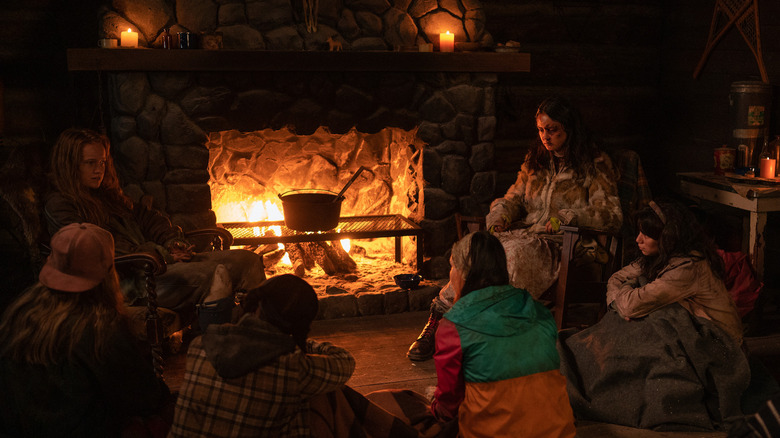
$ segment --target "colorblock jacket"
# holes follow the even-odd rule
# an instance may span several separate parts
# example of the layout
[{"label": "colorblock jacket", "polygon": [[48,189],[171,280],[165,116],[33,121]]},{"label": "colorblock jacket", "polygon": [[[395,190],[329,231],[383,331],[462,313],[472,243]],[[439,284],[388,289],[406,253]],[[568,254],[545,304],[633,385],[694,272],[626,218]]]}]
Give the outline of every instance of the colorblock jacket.
[{"label": "colorblock jacket", "polygon": [[557,329],[551,313],[541,304],[532,299],[528,292],[506,285],[489,287],[469,293],[456,302],[451,310],[444,315],[436,334],[436,352],[434,356],[438,381],[431,410],[438,419],[447,420],[458,417],[461,437],[575,437],[574,419],[566,389],[566,382],[559,370],[560,361],[556,347]]}]

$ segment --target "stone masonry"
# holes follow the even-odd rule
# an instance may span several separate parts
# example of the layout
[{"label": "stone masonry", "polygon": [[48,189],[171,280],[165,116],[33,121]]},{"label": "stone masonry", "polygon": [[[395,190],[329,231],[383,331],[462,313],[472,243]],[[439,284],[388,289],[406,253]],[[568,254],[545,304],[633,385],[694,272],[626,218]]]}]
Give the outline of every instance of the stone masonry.
[{"label": "stone masonry", "polygon": [[[424,217],[419,224],[426,230],[425,253],[428,259],[424,268],[428,278],[442,278],[449,270],[447,252],[456,238],[454,214],[484,215],[495,194],[496,173],[493,169],[496,74],[440,73],[294,72],[132,72],[108,74],[113,152],[126,193],[136,200],[145,194],[153,195],[157,207],[167,212],[185,230],[215,225],[209,189],[207,137],[212,132],[234,129],[244,132],[287,127],[300,134],[310,134],[322,125],[334,133],[344,133],[354,127],[363,132],[373,133],[385,127],[417,128],[418,138],[423,141]],[[432,41],[438,30],[434,23],[443,23],[455,31],[457,41],[490,42],[478,2],[462,0],[439,1],[397,0],[394,6],[383,0],[320,1],[317,31],[308,32],[299,13],[286,1],[239,2],[202,0],[169,2],[158,0],[116,1],[102,11],[104,36],[114,36],[129,26],[139,29],[141,44],[158,48],[163,27],[198,32],[222,32],[226,49],[327,50],[326,38],[334,36],[343,42],[345,50],[384,50]]]}]

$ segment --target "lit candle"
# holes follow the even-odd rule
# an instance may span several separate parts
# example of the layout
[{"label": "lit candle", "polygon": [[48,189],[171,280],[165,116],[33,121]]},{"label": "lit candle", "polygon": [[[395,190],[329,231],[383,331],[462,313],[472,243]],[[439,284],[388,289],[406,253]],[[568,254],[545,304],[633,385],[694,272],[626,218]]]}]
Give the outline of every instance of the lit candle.
[{"label": "lit candle", "polygon": [[440,52],[454,52],[454,35],[448,31],[445,33],[440,33]]},{"label": "lit candle", "polygon": [[760,178],[768,178],[775,179],[776,162],[775,158],[762,158],[759,160]]},{"label": "lit candle", "polygon": [[121,32],[121,38],[120,43],[121,47],[138,47],[138,33],[133,32],[130,28],[125,32]]}]

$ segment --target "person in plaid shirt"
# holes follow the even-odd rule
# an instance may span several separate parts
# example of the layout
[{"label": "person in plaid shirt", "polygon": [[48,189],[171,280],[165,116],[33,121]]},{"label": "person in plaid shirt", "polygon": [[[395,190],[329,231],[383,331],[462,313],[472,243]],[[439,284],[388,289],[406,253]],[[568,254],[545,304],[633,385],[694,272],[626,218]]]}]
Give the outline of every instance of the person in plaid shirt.
[{"label": "person in plaid shirt", "polygon": [[259,287],[248,292],[244,304],[245,313],[236,324],[210,324],[204,334],[192,341],[188,351],[185,378],[175,409],[174,421],[168,437],[222,437],[245,436],[268,437],[307,437],[311,435],[309,402],[313,397],[341,389],[354,371],[355,361],[349,352],[332,344],[307,339],[311,323],[318,312],[317,295],[309,284],[294,275],[282,275],[268,279]]}]

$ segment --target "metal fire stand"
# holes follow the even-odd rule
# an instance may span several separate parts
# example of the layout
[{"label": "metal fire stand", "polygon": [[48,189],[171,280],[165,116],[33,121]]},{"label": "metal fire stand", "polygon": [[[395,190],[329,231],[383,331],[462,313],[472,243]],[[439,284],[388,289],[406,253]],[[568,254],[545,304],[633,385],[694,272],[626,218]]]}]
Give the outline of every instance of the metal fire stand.
[{"label": "metal fire stand", "polygon": [[[401,236],[413,236],[417,238],[417,255],[416,266],[417,270],[422,269],[423,255],[423,229],[412,221],[400,215],[373,215],[365,216],[340,217],[338,225],[332,230],[320,232],[302,232],[287,228],[282,221],[238,222],[217,224],[229,231],[234,236],[233,245],[253,245],[323,241],[333,241],[347,238],[352,239],[363,239],[387,237],[395,237],[395,261],[401,263]],[[272,235],[256,236],[255,230],[274,226],[281,228],[281,235]]]}]

